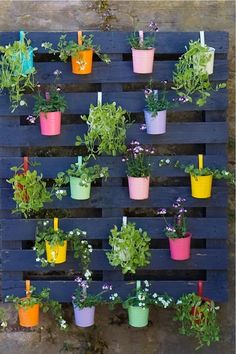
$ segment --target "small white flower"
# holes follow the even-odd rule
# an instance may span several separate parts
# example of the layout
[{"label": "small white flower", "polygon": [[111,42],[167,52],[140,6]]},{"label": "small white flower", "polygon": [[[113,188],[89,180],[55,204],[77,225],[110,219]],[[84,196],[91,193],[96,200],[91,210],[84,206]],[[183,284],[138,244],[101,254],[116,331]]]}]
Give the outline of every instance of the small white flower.
[{"label": "small white flower", "polygon": [[49,222],[48,221],[44,221],[43,224],[43,226],[47,226]]},{"label": "small white flower", "polygon": [[142,306],[142,302],[141,301],[138,305],[141,307]]},{"label": "small white flower", "polygon": [[35,251],[36,249],[35,245],[32,249]]},{"label": "small white flower", "polygon": [[182,300],[178,300],[176,304],[178,304],[176,305],[182,304]]},{"label": "small white flower", "polygon": [[41,46],[43,49],[45,47],[45,43],[42,43]]},{"label": "small white flower", "polygon": [[149,287],[149,283],[146,279],[144,282],[144,283],[146,287]]},{"label": "small white flower", "polygon": [[24,100],[21,100],[19,104],[21,105],[19,106],[23,106],[27,104],[26,103]]},{"label": "small white flower", "polygon": [[115,298],[119,296],[117,295],[119,294],[115,293],[113,295]]},{"label": "small white flower", "polygon": [[82,233],[82,235],[86,235],[87,234],[84,230]]},{"label": "small white flower", "polygon": [[147,292],[150,290],[147,288],[144,289],[146,293]]},{"label": "small white flower", "polygon": [[157,296],[156,292],[155,294],[154,292],[152,296],[154,297],[152,298],[154,298],[158,297]]},{"label": "small white flower", "polygon": [[6,321],[2,321],[1,323],[1,327],[6,328],[7,326],[7,322]]},{"label": "small white flower", "polygon": [[36,262],[40,262],[40,258],[38,256],[36,259]]},{"label": "small white flower", "polygon": [[166,159],[165,161],[168,165],[170,163],[170,159]]},{"label": "small white flower", "polygon": [[220,306],[215,306],[215,310],[219,310],[220,308]]}]

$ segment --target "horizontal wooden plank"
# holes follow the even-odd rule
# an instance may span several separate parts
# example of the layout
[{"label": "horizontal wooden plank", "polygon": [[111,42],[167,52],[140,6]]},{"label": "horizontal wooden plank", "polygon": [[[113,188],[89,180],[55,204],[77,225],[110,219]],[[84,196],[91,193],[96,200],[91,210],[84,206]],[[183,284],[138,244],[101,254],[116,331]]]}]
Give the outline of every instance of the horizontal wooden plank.
[{"label": "horizontal wooden plank", "polygon": [[[182,53],[185,51],[185,47],[190,40],[195,40],[199,39],[199,32],[178,32],[174,31],[172,32],[160,32],[156,33],[156,45],[158,54]],[[109,32],[93,31],[83,31],[84,34],[94,34],[94,44],[100,45],[103,52],[110,53],[130,53],[130,47],[127,40],[131,32],[126,32],[122,31],[118,32],[113,31]],[[205,31],[205,40],[208,45],[213,47],[216,49],[216,53],[227,53],[228,47],[228,32],[218,31]],[[41,47],[41,43],[47,41],[51,42],[55,46],[57,45],[59,37],[65,32],[30,32],[26,35],[32,40],[32,46],[38,47],[39,53],[45,53],[45,49]],[[0,32],[0,42],[4,45],[8,44],[15,40],[18,40],[19,36],[18,32]],[[73,40],[77,42],[77,32],[67,32],[67,40]]]},{"label": "horizontal wooden plank", "polygon": [[[203,123],[196,122],[192,123],[173,123],[167,124],[167,133],[160,135],[149,135],[140,130],[140,124],[133,124],[127,131],[127,142],[136,139],[144,144],[193,144],[199,144],[226,143],[228,137],[227,126],[227,122],[201,122]],[[58,146],[73,146],[76,140],[76,136],[82,136],[86,133],[87,129],[85,124],[78,125],[74,124],[63,126],[61,135],[55,136],[42,136],[39,131],[39,126],[5,127],[4,129],[0,129],[0,139],[2,147],[9,147]]]},{"label": "horizontal wooden plank", "polygon": [[[63,230],[68,231],[78,227],[81,229],[86,231],[88,239],[104,239],[108,238],[109,232],[116,224],[119,228],[121,226],[122,222],[121,218],[117,217],[106,218],[66,218],[60,219],[60,226]],[[193,239],[227,239],[227,218],[188,218],[187,221],[188,229],[192,234]],[[29,220],[20,219],[12,219],[10,220],[0,220],[0,224],[2,236],[2,240],[6,241],[21,240],[35,240],[35,230],[38,220],[33,219]],[[163,219],[159,217],[130,217],[127,221],[136,223],[137,227],[141,227],[143,230],[147,231],[148,235],[154,239],[164,239],[166,238],[163,232],[165,224]],[[167,218],[167,222],[172,222],[173,218]]]},{"label": "horizontal wooden plank", "polygon": [[[153,270],[191,270],[196,269],[203,270],[223,270],[227,268],[227,250],[223,248],[221,249],[191,249],[191,258],[186,261],[174,261],[170,259],[170,253],[168,249],[159,249],[151,250],[151,255],[150,264],[142,269]],[[2,250],[2,268],[4,272],[11,271],[43,271],[40,262],[36,262],[36,255],[34,251],[28,250]],[[107,250],[100,250],[94,249],[91,255],[91,260],[90,269],[93,271],[104,270],[111,271],[115,269],[109,264],[105,251]],[[65,263],[56,265],[53,269],[55,271],[77,269],[79,269],[79,259],[74,259],[71,251],[67,251],[67,260]],[[52,267],[47,267],[43,269],[48,272]]]},{"label": "horizontal wooden plank", "polygon": [[[190,196],[190,187],[151,187],[149,199],[145,200],[133,200],[129,199],[128,188],[124,187],[117,187],[111,186],[109,187],[92,187],[91,199],[82,201],[71,199],[69,195],[63,198],[63,201],[55,200],[50,203],[46,203],[45,208],[49,209],[54,208],[107,208],[150,208],[167,207],[171,206],[174,200],[179,196],[186,198],[186,207],[227,207],[227,187],[213,187],[212,197],[207,199],[197,199]],[[12,189],[8,188],[2,188],[2,209],[12,209],[16,206],[12,198]]]},{"label": "horizontal wooden plank", "polygon": [[[176,299],[187,293],[196,292],[197,290],[197,281],[154,281],[154,280],[149,283],[151,283],[151,291],[160,294],[166,293]],[[51,290],[51,298],[61,302],[71,302],[71,297],[76,287],[76,283],[73,281],[61,281],[31,280],[32,285],[36,287],[38,292],[44,288],[49,287]],[[204,295],[218,302],[223,302],[227,301],[227,285],[228,284],[216,281],[204,281]],[[25,283],[22,281],[5,281],[2,286],[3,292],[3,300],[7,295],[12,294],[22,297],[25,295]],[[125,282],[115,281],[112,282],[113,292],[117,292],[121,297],[125,298],[135,286],[135,282],[133,281]],[[92,281],[90,288],[91,293],[96,294],[102,288],[103,282],[101,281]]]},{"label": "horizontal wooden plank", "polygon": [[[33,163],[39,163],[39,166],[32,166],[32,168],[43,174],[44,178],[55,178],[58,172],[62,172],[67,170],[71,164],[78,160],[74,157],[33,157],[29,160]],[[196,165],[198,164],[197,155],[177,155],[175,156],[150,156],[150,162],[152,165],[152,177],[160,176],[161,177],[187,176],[185,172],[182,170],[171,167],[159,167],[159,160],[169,158],[174,161],[179,160],[181,163],[188,164],[192,163]],[[99,157],[95,160],[91,159],[90,164],[99,164],[108,167],[110,177],[126,177],[126,164],[122,162],[122,158],[119,156],[117,157]],[[9,169],[13,166],[19,166],[23,163],[22,157],[0,157],[0,178],[10,178],[14,173]],[[217,168],[222,168],[226,166],[227,160],[226,155],[205,155],[204,160],[205,166]]]},{"label": "horizontal wooden plank", "polygon": [[[144,95],[142,91],[117,92],[103,92],[103,103],[110,103],[115,102],[129,112],[134,113],[143,112],[145,105]],[[90,104],[97,105],[97,92],[77,92],[73,93],[65,93],[64,95],[68,103],[68,107],[65,114],[88,114]],[[213,92],[207,102],[203,107],[199,107],[193,104],[188,103],[177,105],[170,110],[173,111],[202,111],[203,109],[206,111],[224,111],[227,107],[227,90],[224,89],[217,92]],[[6,95],[0,97],[0,115],[14,117],[12,116],[27,115],[32,114],[34,103],[33,95],[26,95],[25,98],[28,104],[27,106],[18,107],[13,113],[11,113],[10,104],[8,96]],[[173,91],[168,91],[167,94],[170,100],[177,97]]]}]

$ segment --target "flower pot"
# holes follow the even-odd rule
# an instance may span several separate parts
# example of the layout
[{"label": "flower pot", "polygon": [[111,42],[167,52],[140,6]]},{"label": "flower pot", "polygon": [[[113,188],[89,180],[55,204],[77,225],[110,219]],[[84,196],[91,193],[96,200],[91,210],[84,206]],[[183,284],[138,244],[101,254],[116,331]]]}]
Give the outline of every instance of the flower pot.
[{"label": "flower pot", "polygon": [[190,258],[190,254],[191,236],[192,236],[191,233],[186,233],[186,237],[182,238],[177,238],[173,239],[169,238],[169,245],[170,249],[171,259],[178,261],[181,261],[186,260]]},{"label": "flower pot", "polygon": [[32,305],[34,306],[25,309],[22,307],[19,308],[18,311],[19,322],[22,327],[33,327],[38,325],[39,323],[39,304]]},{"label": "flower pot", "polygon": [[57,111],[58,112],[40,112],[40,123],[41,133],[42,135],[51,136],[60,135],[61,131],[61,112]]},{"label": "flower pot", "polygon": [[144,74],[148,74],[153,72],[153,68],[154,56],[155,48],[145,49],[147,50],[141,50],[132,48],[133,69],[134,74],[135,73]]},{"label": "flower pot", "polygon": [[[209,75],[213,74],[214,62],[215,48],[211,47],[208,47],[208,51],[207,55],[209,55],[209,61],[205,64],[207,65],[196,65],[196,69],[200,69],[203,70]],[[198,55],[202,55],[200,54],[195,54]],[[197,59],[199,59],[198,57]],[[204,54],[205,56],[205,53]]]},{"label": "flower pot", "polygon": [[211,197],[212,183],[213,177],[212,175],[204,176],[196,176],[190,175],[191,183],[191,193],[192,197],[197,198],[209,198]]},{"label": "flower pot", "polygon": [[166,110],[160,111],[159,110],[158,114],[153,116],[151,112],[144,110],[145,121],[147,130],[147,134],[164,134],[166,131]]},{"label": "flower pot", "polygon": [[71,197],[72,199],[81,200],[86,200],[90,198],[91,190],[91,183],[88,184],[88,186],[82,186],[80,185],[81,181],[81,179],[77,177],[74,177],[70,176],[70,185]]},{"label": "flower pot", "polygon": [[149,188],[150,180],[150,176],[144,177],[132,177],[128,176],[129,195],[130,199],[139,200],[141,200],[148,199],[149,195]]},{"label": "flower pot", "polygon": [[71,57],[72,67],[72,73],[77,74],[82,74],[80,75],[89,74],[92,72],[92,71],[93,49],[89,49],[89,50],[80,51],[77,56]]},{"label": "flower pot", "polygon": [[128,309],[128,313],[129,325],[135,327],[143,327],[147,326],[148,322],[149,314],[149,308],[144,308],[137,306],[129,306]]},{"label": "flower pot", "polygon": [[62,245],[58,244],[54,245],[50,245],[48,241],[45,241],[46,245],[46,250],[47,260],[49,263],[53,263],[58,264],[66,262],[67,243],[66,239]]},{"label": "flower pot", "polygon": [[91,307],[86,307],[82,309],[81,309],[74,304],[73,305],[74,309],[75,323],[77,326],[82,327],[88,327],[94,325],[95,310],[95,306]]}]

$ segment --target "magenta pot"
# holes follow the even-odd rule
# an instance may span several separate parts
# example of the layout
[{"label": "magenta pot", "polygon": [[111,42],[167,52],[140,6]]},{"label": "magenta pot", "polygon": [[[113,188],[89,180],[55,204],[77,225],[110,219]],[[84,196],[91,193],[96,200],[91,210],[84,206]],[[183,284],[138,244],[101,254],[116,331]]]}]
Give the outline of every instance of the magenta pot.
[{"label": "magenta pot", "polygon": [[151,112],[144,110],[145,122],[146,124],[147,134],[164,134],[166,131],[166,110],[160,111],[159,110],[158,114],[153,116]]},{"label": "magenta pot", "polygon": [[150,178],[149,176],[145,177],[132,177],[128,176],[128,180],[129,192],[130,199],[139,200],[141,200],[148,199],[149,195],[149,190]]},{"label": "magenta pot", "polygon": [[169,238],[169,243],[170,249],[171,259],[178,261],[181,261],[186,260],[190,258],[191,238],[192,234],[190,233],[186,233],[186,237],[182,238],[175,238],[173,239]]},{"label": "magenta pot", "polygon": [[88,327],[94,325],[95,310],[95,306],[90,307],[86,307],[81,309],[78,307],[73,303],[74,312],[75,320],[75,324],[80,327]]},{"label": "magenta pot", "polygon": [[155,48],[145,49],[146,50],[136,49],[132,48],[133,69],[134,74],[135,73],[144,74],[152,73],[153,72],[153,68],[154,56]]},{"label": "magenta pot", "polygon": [[61,112],[57,111],[58,112],[40,112],[40,122],[41,134],[49,136],[60,135],[61,131]]}]

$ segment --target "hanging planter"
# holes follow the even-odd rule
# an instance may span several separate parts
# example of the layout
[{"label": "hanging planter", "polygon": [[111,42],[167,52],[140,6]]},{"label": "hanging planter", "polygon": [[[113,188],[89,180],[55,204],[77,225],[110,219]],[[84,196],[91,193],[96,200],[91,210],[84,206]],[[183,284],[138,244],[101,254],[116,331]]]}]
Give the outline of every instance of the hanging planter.
[{"label": "hanging planter", "polygon": [[50,263],[58,264],[66,262],[67,243],[67,241],[63,241],[60,245],[60,243],[57,243],[53,245],[50,244],[49,241],[45,241],[46,245],[45,244],[46,250],[47,262]]},{"label": "hanging planter", "polygon": [[166,116],[167,112],[166,110],[160,111],[158,111],[156,115],[151,112],[144,110],[145,121],[147,134],[162,134],[166,133]]},{"label": "hanging planter", "polygon": [[191,235],[192,234],[187,232],[183,238],[169,238],[169,243],[171,259],[178,261],[181,261],[188,260],[190,257],[191,241]]},{"label": "hanging planter", "polygon": [[194,67],[197,69],[195,70],[199,70],[199,69],[204,71],[209,75],[213,74],[214,62],[215,48],[211,47],[208,47],[205,43],[205,36],[204,31],[200,31],[200,42],[201,46],[203,49],[199,53],[195,55],[195,59],[197,63],[198,64],[194,64]]},{"label": "hanging planter", "polygon": [[128,315],[129,325],[133,327],[144,327],[148,325],[149,313],[149,308],[144,308],[136,306],[129,306],[128,309]]},{"label": "hanging planter", "polygon": [[57,111],[58,112],[40,112],[40,116],[39,114],[40,120],[40,125],[41,133],[42,135],[51,136],[60,135],[61,133],[61,112]]},{"label": "hanging planter", "polygon": [[72,199],[81,200],[86,200],[90,198],[91,194],[91,183],[87,183],[86,185],[83,185],[83,180],[80,178],[71,176],[69,177],[70,181],[70,185],[71,197]]},{"label": "hanging planter", "polygon": [[21,74],[24,75],[28,75],[28,74],[33,72],[34,70],[34,65],[33,61],[34,51],[37,49],[30,46],[30,41],[26,40],[24,31],[20,31],[19,34],[20,38],[19,43],[20,41],[20,47],[21,45],[23,49],[24,47],[23,52],[21,49],[17,55],[15,56],[19,55],[21,64]]},{"label": "hanging planter", "polygon": [[129,194],[130,199],[137,200],[143,200],[148,199],[149,195],[149,189],[150,181],[150,177],[132,177],[128,176],[128,180]]},{"label": "hanging planter", "polygon": [[[38,325],[39,323],[39,304],[34,304],[33,306],[26,309],[22,307],[19,307],[18,312],[19,322],[22,327],[33,327]],[[25,298],[22,298],[22,300],[25,300]]]},{"label": "hanging planter", "polygon": [[191,186],[191,193],[192,197],[197,198],[210,198],[212,193],[212,187],[213,175],[199,176],[195,176],[191,174],[190,176]]},{"label": "hanging planter", "polygon": [[95,306],[82,308],[83,309],[78,308],[73,302],[74,313],[75,319],[75,324],[80,327],[89,327],[93,325],[94,325],[95,311]]}]

